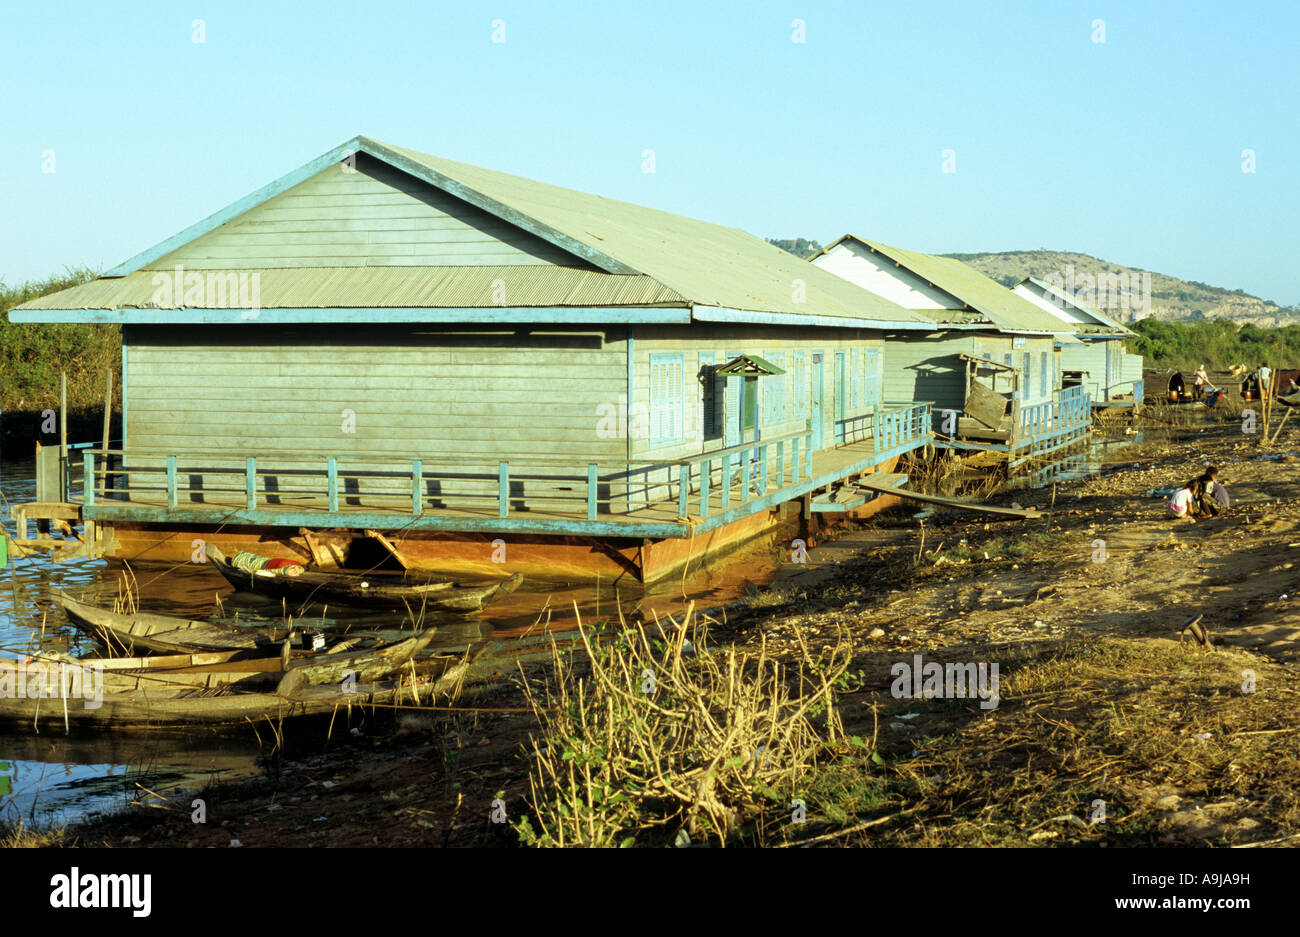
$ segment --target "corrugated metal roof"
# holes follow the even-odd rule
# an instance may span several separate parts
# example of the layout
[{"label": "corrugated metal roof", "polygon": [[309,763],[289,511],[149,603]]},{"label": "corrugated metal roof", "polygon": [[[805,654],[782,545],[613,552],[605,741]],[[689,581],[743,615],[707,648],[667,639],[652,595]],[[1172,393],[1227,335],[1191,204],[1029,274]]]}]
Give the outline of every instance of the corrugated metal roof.
[{"label": "corrugated metal roof", "polygon": [[[236,272],[258,277],[258,305],[263,308],[493,307],[498,306],[524,307],[689,305],[684,297],[647,276],[615,274],[557,266],[511,266],[423,267],[361,267],[258,269]],[[104,278],[29,301],[18,309],[214,308],[238,307],[237,295],[218,305],[215,285],[209,297],[207,275],[226,276],[226,271],[189,271],[188,275],[203,277],[203,302],[173,301],[174,274],[139,270],[122,278]]]},{"label": "corrugated metal roof", "polygon": [[[844,235],[822,251],[823,254],[847,239],[857,241],[953,296],[981,314],[1000,330],[1014,332],[1051,333],[1062,331],[1060,322],[1030,302],[958,260],[901,249],[855,235]],[[917,310],[937,323],[946,320],[941,317],[952,316],[948,310]]]},{"label": "corrugated metal roof", "polygon": [[783,250],[741,230],[489,170],[362,138],[381,156],[387,149],[571,238],[593,247],[701,305],[776,313],[869,319],[887,322],[926,324],[926,319],[809,264]]}]

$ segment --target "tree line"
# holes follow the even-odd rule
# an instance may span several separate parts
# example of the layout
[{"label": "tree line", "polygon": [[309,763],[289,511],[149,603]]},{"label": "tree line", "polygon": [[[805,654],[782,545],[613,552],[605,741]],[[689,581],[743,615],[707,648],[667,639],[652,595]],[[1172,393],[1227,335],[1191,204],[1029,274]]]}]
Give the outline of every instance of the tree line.
[{"label": "tree line", "polygon": [[1138,335],[1126,341],[1128,351],[1144,356],[1146,367],[1191,370],[1202,364],[1211,369],[1226,369],[1238,363],[1252,369],[1264,363],[1275,368],[1300,367],[1300,324],[1265,329],[1250,323],[1238,326],[1227,318],[1187,322],[1168,322],[1149,317],[1128,326]]}]

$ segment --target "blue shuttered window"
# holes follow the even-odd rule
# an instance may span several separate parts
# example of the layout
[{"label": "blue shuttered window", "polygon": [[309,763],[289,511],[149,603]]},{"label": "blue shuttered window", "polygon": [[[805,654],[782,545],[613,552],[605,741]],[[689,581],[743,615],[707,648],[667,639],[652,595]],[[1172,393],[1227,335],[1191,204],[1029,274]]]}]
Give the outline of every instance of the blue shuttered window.
[{"label": "blue shuttered window", "polygon": [[850,375],[850,392],[849,396],[850,407],[856,410],[862,407],[862,383],[860,367],[860,350],[853,347],[850,351],[849,363]]},{"label": "blue shuttered window", "polygon": [[792,364],[793,386],[791,419],[802,420],[807,418],[807,403],[809,394],[807,382],[806,353],[802,351],[797,351],[793,353]]},{"label": "blue shuttered window", "polygon": [[650,445],[655,446],[664,445],[682,441],[684,436],[683,420],[684,404],[684,356],[680,353],[666,354],[651,354],[650,359]]},{"label": "blue shuttered window", "polygon": [[700,369],[699,373],[702,393],[701,428],[704,441],[716,440],[721,437],[722,432],[720,379],[715,376],[715,357],[712,353],[703,354],[699,356]]},{"label": "blue shuttered window", "polygon": [[[760,378],[758,382],[761,386],[763,423],[770,427],[785,420],[785,385],[787,378],[784,374]],[[785,357],[783,352],[768,354],[768,361],[781,370],[785,370]]]}]

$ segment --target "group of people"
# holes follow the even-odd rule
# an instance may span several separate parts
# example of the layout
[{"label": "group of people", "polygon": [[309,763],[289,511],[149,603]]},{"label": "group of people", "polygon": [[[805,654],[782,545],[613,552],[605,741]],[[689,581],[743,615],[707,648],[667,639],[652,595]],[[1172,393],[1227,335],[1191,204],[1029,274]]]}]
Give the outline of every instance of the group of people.
[{"label": "group of people", "polygon": [[1211,466],[1201,475],[1175,490],[1168,503],[1168,509],[1172,518],[1185,518],[1193,522],[1197,516],[1216,516],[1230,505],[1227,491],[1218,480],[1218,471],[1216,467]]}]

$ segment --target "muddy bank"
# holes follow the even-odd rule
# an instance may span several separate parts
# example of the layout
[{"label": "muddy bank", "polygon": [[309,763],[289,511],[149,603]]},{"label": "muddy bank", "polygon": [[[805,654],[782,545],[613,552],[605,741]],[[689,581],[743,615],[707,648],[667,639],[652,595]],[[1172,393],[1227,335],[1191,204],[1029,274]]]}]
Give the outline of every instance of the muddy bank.
[{"label": "muddy bank", "polygon": [[[848,530],[810,550],[807,564],[788,563],[771,589],[716,617],[713,640],[788,661],[800,646],[850,645],[853,653],[836,708],[855,745],[828,747],[801,793],[808,816],[796,825],[783,804],[737,833],[736,844],[899,845],[1131,845],[1288,843],[1300,830],[1297,654],[1300,649],[1300,575],[1292,560],[1300,539],[1300,456],[1280,455],[1299,443],[1289,432],[1273,453],[1237,433],[1192,432],[1167,444],[1144,445],[1102,477],[997,499],[1056,508],[1050,518],[1030,523],[987,522],[973,515],[949,514],[917,524],[906,510]],[[264,845],[515,845],[511,823],[491,823],[493,809],[513,821],[530,810],[529,737],[538,727],[528,712],[483,711],[406,717],[374,737],[352,737],[270,766],[266,779],[211,790],[207,825],[194,825],[185,804],[140,806],[71,831],[83,843],[192,846]],[[987,710],[971,699],[903,699],[891,693],[894,664],[915,658],[997,663],[1003,680],[997,707]],[[1235,503],[1226,515],[1192,524],[1167,520],[1162,498],[1148,495],[1199,474],[1207,460],[1217,465]],[[524,710],[522,695],[507,685],[474,706]],[[1211,647],[1178,639],[1185,620],[1202,613]]]}]

